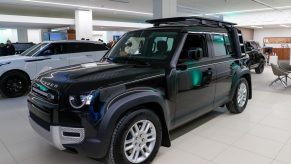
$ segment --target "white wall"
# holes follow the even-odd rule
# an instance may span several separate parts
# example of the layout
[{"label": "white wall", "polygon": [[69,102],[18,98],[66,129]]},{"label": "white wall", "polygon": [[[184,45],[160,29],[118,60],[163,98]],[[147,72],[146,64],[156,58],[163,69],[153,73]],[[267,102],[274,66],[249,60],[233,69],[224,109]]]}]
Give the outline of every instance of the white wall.
[{"label": "white wall", "polygon": [[93,31],[93,36],[92,40],[95,41],[99,41],[97,40],[102,39],[105,43],[109,42],[107,40],[107,32],[105,31]]},{"label": "white wall", "polygon": [[[254,34],[254,40],[259,42],[262,47],[263,45],[263,39],[266,37],[291,37],[291,28],[271,28],[269,29],[255,29]],[[265,46],[277,47],[281,47],[281,45],[279,44],[268,44]],[[291,45],[288,46],[291,47]]]},{"label": "white wall", "polygon": [[96,41],[98,41],[98,39],[102,39],[105,43],[107,43],[113,40],[113,36],[115,35],[119,35],[121,36],[125,34],[127,32],[123,31],[93,31],[93,39],[91,40]]},{"label": "white wall", "polygon": [[116,35],[120,35],[121,36],[125,34],[127,32],[121,31],[108,31],[107,34],[107,42],[112,41],[113,40],[113,36]]},{"label": "white wall", "polygon": [[28,29],[27,32],[28,38],[28,42],[39,43],[42,41],[42,30],[40,29]]}]

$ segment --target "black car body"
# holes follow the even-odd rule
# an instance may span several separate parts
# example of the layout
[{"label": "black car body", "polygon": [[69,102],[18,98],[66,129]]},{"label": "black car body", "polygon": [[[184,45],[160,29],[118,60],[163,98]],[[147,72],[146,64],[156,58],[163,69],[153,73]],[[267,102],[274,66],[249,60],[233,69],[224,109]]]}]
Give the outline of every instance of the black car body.
[{"label": "black car body", "polygon": [[[43,73],[32,82],[32,90],[28,97],[29,116],[32,127],[55,146],[62,150],[66,149],[99,159],[108,156],[110,163],[149,163],[154,157],[160,145],[169,147],[171,142],[168,132],[218,107],[226,104],[231,113],[240,113],[246,108],[247,100],[252,98],[250,70],[243,63],[244,58],[243,54],[244,48],[240,31],[230,23],[196,17],[172,18],[148,21],[156,27],[130,32],[123,36],[119,42],[104,57],[101,62],[78,65],[53,70]],[[131,123],[133,118],[137,120],[147,120],[151,120],[151,131],[155,131],[155,146],[151,148],[153,152],[148,154],[148,158],[144,159],[137,155],[136,160],[132,161],[116,152],[124,142],[118,143],[127,132],[126,139],[130,133],[128,129],[119,129],[125,124]],[[135,143],[142,145],[145,138],[141,135]],[[137,51],[128,50],[133,47]],[[239,97],[241,103],[237,101]]]},{"label": "black car body", "polygon": [[262,73],[263,73],[265,64],[266,64],[266,59],[261,50],[259,43],[254,41],[246,41],[245,44],[247,53],[249,57],[247,61],[246,59],[246,63],[250,69],[255,69],[255,72],[259,74]]}]

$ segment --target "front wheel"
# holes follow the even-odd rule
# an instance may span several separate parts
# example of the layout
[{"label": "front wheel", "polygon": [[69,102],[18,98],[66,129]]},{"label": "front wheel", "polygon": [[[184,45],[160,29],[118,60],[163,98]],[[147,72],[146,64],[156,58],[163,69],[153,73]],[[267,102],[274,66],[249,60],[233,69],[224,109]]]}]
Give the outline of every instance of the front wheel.
[{"label": "front wheel", "polygon": [[11,98],[22,96],[28,92],[30,83],[28,78],[23,74],[18,72],[9,72],[11,73],[4,74],[1,79],[0,84],[1,93],[6,97]]},{"label": "front wheel", "polygon": [[235,114],[242,113],[245,109],[247,105],[249,96],[249,86],[247,80],[245,78],[241,78],[235,92],[234,96],[230,102],[226,104],[227,107],[230,112]]},{"label": "front wheel", "polygon": [[160,147],[162,138],[162,129],[160,121],[156,114],[146,109],[138,110],[127,115],[122,118],[117,125],[114,131],[112,138],[110,149],[107,160],[108,163],[112,164],[116,164],[120,163],[125,164],[146,164],[151,163],[158,151]]}]

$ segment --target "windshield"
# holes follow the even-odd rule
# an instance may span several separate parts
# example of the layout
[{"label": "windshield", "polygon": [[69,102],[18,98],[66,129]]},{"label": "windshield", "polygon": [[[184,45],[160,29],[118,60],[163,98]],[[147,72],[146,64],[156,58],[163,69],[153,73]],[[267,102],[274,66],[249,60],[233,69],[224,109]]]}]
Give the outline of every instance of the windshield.
[{"label": "windshield", "polygon": [[112,48],[106,57],[114,62],[122,63],[131,61],[132,62],[137,62],[141,63],[142,62],[160,61],[165,61],[165,59],[172,55],[175,50],[176,45],[178,42],[178,31],[170,31],[168,30],[164,32],[162,31],[142,30],[144,31],[138,31],[130,32],[123,36],[119,42]]},{"label": "windshield", "polygon": [[38,44],[33,46],[25,51],[21,54],[19,55],[24,56],[32,56],[37,52],[41,50],[47,45],[49,44],[47,43],[40,43]]}]

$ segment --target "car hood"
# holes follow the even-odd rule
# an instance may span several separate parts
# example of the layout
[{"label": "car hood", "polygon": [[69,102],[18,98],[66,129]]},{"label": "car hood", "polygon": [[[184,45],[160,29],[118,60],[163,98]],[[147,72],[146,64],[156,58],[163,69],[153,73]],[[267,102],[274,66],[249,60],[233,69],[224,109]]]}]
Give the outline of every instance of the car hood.
[{"label": "car hood", "polygon": [[16,55],[12,55],[10,56],[6,56],[0,57],[0,63],[5,62],[11,62],[15,61],[20,60],[30,59],[32,57],[24,56]]},{"label": "car hood", "polygon": [[105,88],[110,86],[121,85],[138,81],[145,79],[151,78],[164,75],[165,73],[164,69],[160,68],[155,68],[147,66],[142,66],[123,64],[118,64],[103,62],[98,63],[91,63],[72,66],[68,67],[64,67],[60,69],[55,69],[41,74],[36,80],[48,86],[54,86],[60,90],[65,89],[72,93],[85,92],[98,89],[99,88]]}]

